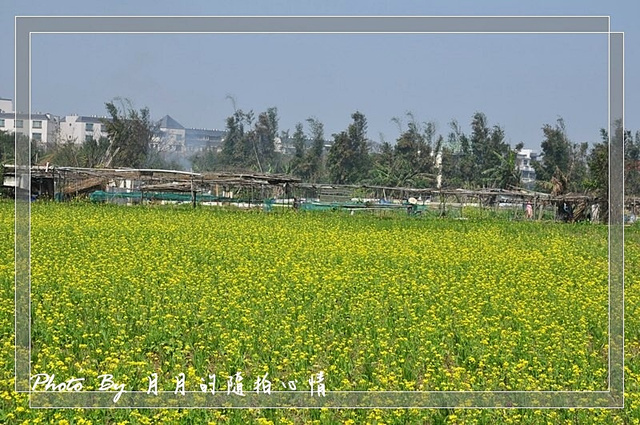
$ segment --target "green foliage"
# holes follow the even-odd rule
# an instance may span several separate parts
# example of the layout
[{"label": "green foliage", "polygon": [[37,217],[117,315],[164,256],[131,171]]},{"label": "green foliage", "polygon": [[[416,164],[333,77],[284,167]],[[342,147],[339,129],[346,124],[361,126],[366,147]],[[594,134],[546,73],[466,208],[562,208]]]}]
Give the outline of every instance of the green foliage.
[{"label": "green foliage", "polygon": [[474,177],[475,161],[468,136],[463,133],[457,121],[453,119],[450,123],[451,131],[448,136],[447,145],[443,147],[442,154],[442,165],[443,187],[464,188],[470,188],[474,186]]},{"label": "green foliage", "polygon": [[640,131],[635,132],[635,142],[630,131],[625,131],[625,193],[629,196],[640,196]]},{"label": "green foliage", "polygon": [[[433,143],[435,136],[435,126],[432,122],[427,123],[424,131],[415,120],[412,115],[408,114],[411,119],[406,130],[398,137],[394,148],[387,141],[382,144],[380,152],[372,156],[373,168],[370,174],[371,181],[377,184],[388,186],[399,186],[430,187],[434,186],[436,167],[435,161],[437,152],[441,150],[442,136],[438,137],[434,148]],[[396,117],[393,121],[400,122]]]},{"label": "green foliage", "polygon": [[[397,123],[400,131],[395,144],[384,142],[377,151],[371,152],[366,135],[368,122],[361,112],[352,113],[352,122],[346,130],[334,135],[334,144],[325,157],[324,124],[315,118],[307,118],[307,133],[302,123],[297,123],[291,139],[288,130],[281,132],[283,142],[293,143],[294,152],[290,156],[275,151],[279,120],[277,108],[271,107],[255,116],[253,112],[236,109],[226,120],[227,133],[220,151],[209,147],[190,158],[196,171],[230,170],[234,171],[287,172],[310,182],[365,183],[392,186],[435,187],[436,175],[441,174],[443,188],[466,188],[489,187],[510,188],[520,186],[520,177],[516,165],[516,152],[524,146],[519,142],[514,152],[506,141],[504,129],[497,125],[490,126],[484,113],[476,111],[471,120],[471,134],[465,134],[456,120],[450,122],[451,131],[444,137],[438,134],[433,123],[418,124],[411,113],[407,113],[409,120],[405,129],[398,118],[391,119]],[[111,119],[103,121],[109,135],[108,140],[90,140],[81,144],[63,143],[44,148],[32,143],[32,162],[50,161],[56,164],[85,167],[108,166],[169,168],[182,169],[182,164],[151,148],[150,142],[156,129],[149,119],[149,109],[135,110],[127,100],[115,99],[105,104]],[[606,185],[604,158],[605,147],[596,144],[590,151],[588,142],[573,143],[568,139],[564,121],[560,117],[555,125],[543,125],[542,160],[532,164],[536,171],[539,189],[562,193],[587,191],[604,192]],[[640,194],[640,130],[632,137],[631,131],[619,129],[625,145],[625,190],[627,195]],[[13,135],[0,133],[0,158],[4,163],[13,159]],[[436,158],[442,159],[437,169]]]},{"label": "green foliage", "polygon": [[245,115],[242,110],[236,110],[233,115],[228,117],[226,121],[226,128],[227,134],[222,145],[221,160],[221,164],[228,166],[233,166],[241,163],[242,159],[248,154],[245,150],[244,141],[244,127]]},{"label": "green foliage", "polygon": [[256,170],[262,172],[272,171],[281,167],[281,159],[275,152],[275,139],[278,133],[278,123],[277,108],[272,107],[258,115],[258,118],[254,125],[254,111],[245,112],[240,109],[236,110],[233,115],[227,118],[227,135],[223,142],[221,155],[217,163],[222,169],[241,170]]},{"label": "green foliage", "polygon": [[609,148],[608,133],[605,129],[601,129],[602,141],[594,145],[588,157],[589,175],[589,180],[586,186],[597,195],[606,199],[608,194],[609,153]]},{"label": "green foliage", "polygon": [[324,137],[324,125],[316,118],[308,118],[307,121],[310,127],[311,148],[307,152],[305,158],[305,162],[308,168],[308,175],[311,182],[317,182],[321,180],[324,175],[324,146],[325,142]]},{"label": "green foliage", "polygon": [[46,161],[57,165],[64,166],[78,167],[83,166],[80,157],[80,146],[72,141],[66,141],[62,143],[55,144],[45,157]]},{"label": "green foliage", "polygon": [[4,165],[6,164],[15,163],[15,140],[14,135],[0,130],[0,176],[4,175]]},{"label": "green foliage", "polygon": [[480,187],[507,187],[511,185],[516,186],[519,182],[519,178],[515,164],[515,154],[511,150],[509,144],[504,141],[505,137],[504,129],[496,125],[489,129],[487,117],[483,112],[477,112],[472,116],[471,127],[472,133],[468,136],[463,133],[457,121],[453,120],[450,124],[451,129],[446,144],[442,150],[442,165],[443,187],[471,188]]},{"label": "green foliage", "polygon": [[542,129],[545,138],[541,144],[543,160],[535,163],[534,164],[537,180],[546,181],[550,181],[558,169],[565,174],[568,170],[571,151],[571,147],[566,135],[564,121],[560,117],[554,127],[546,123]]},{"label": "green foliage", "polygon": [[180,157],[168,155],[168,154],[161,152],[154,148],[150,147],[145,162],[145,167],[148,168],[159,169],[180,170],[184,170],[184,167],[180,161]]},{"label": "green foliage", "polygon": [[491,168],[484,170],[483,174],[489,178],[488,182],[491,187],[505,189],[513,189],[520,186],[521,174],[516,165],[516,151],[510,150],[503,154],[499,154],[498,152],[493,152],[499,164]]},{"label": "green foliage", "polygon": [[588,177],[588,167],[587,163],[588,157],[588,151],[589,145],[587,141],[582,143],[573,143],[571,146],[571,152],[569,166],[567,175],[568,183],[568,188],[570,192],[582,192],[585,188],[585,183]]},{"label": "green foliage", "polygon": [[87,140],[83,143],[79,144],[74,141],[66,141],[62,143],[55,143],[46,150],[41,158],[40,162],[49,162],[53,164],[61,166],[82,167],[88,168],[105,166],[106,158],[110,143],[107,138],[102,138],[97,141],[93,139]]},{"label": "green foliage", "polygon": [[92,138],[85,141],[82,145],[81,152],[81,156],[84,160],[84,167],[95,167],[102,166],[105,161],[105,156],[109,147],[109,140],[106,138],[100,138],[98,141]]},{"label": "green foliage", "polygon": [[0,164],[3,164],[15,161],[15,135],[4,131],[0,131]]},{"label": "green foliage", "polygon": [[472,131],[470,139],[471,152],[474,159],[473,176],[476,184],[480,186],[492,186],[495,182],[494,176],[484,171],[500,169],[505,161],[509,162],[508,155],[510,149],[508,143],[504,142],[505,135],[503,129],[497,125],[489,129],[486,116],[480,112],[476,112],[471,123]]},{"label": "green foliage", "polygon": [[383,142],[380,149],[380,152],[372,154],[372,159],[374,166],[370,177],[373,183],[378,185],[399,186],[403,185],[402,180],[404,179],[397,172],[398,167],[393,146],[387,142]]},{"label": "green foliage", "polygon": [[264,112],[259,114],[255,129],[257,142],[258,160],[258,165],[261,170],[262,166],[261,162],[264,162],[267,167],[274,163],[275,151],[275,138],[277,137],[278,129],[278,123],[279,119],[277,113],[277,108],[271,107]]},{"label": "green foliage", "polygon": [[303,124],[299,122],[296,124],[295,131],[292,138],[295,151],[290,163],[290,172],[295,175],[305,179],[309,177],[308,164],[305,163],[306,143],[306,137],[303,128]]},{"label": "green foliage", "polygon": [[151,120],[148,108],[143,108],[138,111],[133,108],[130,101],[117,98],[105,104],[110,118],[102,121],[108,135],[110,143],[106,153],[105,166],[110,167],[128,167],[139,168],[144,167],[155,130],[155,126]]},{"label": "green foliage", "polygon": [[329,152],[327,163],[331,181],[338,184],[354,183],[364,178],[367,173],[369,162],[369,157],[366,136],[367,123],[363,114],[359,112],[355,112],[352,116],[353,122],[349,126],[347,130],[335,135],[334,136],[334,142]]},{"label": "green foliage", "polygon": [[218,154],[214,148],[206,148],[206,149],[198,153],[191,158],[193,171],[197,172],[201,172],[214,171],[219,168],[220,162],[220,154]]}]

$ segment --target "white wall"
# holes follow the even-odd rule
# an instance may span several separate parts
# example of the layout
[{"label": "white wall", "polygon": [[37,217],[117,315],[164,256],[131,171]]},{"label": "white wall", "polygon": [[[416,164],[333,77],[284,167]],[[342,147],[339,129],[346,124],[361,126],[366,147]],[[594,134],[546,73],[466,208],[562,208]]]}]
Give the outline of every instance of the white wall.
[{"label": "white wall", "polygon": [[[70,115],[65,117],[61,120],[60,127],[60,140],[66,142],[73,142],[77,144],[82,144],[89,137],[97,141],[102,137],[108,137],[103,124],[97,121],[96,117],[85,117],[74,115]],[[89,122],[84,122],[88,120]]]},{"label": "white wall", "polygon": [[11,100],[9,99],[0,99],[0,113],[4,112],[5,113],[13,112],[13,105]]},{"label": "white wall", "polygon": [[[32,115],[32,120],[30,121],[24,117],[20,117],[16,118],[14,114],[1,113],[0,116],[0,130],[12,133],[18,132],[24,134],[32,139],[44,144],[46,144],[54,142],[59,128],[59,122],[58,118],[49,114],[43,115]],[[15,127],[21,122],[22,127]]]}]

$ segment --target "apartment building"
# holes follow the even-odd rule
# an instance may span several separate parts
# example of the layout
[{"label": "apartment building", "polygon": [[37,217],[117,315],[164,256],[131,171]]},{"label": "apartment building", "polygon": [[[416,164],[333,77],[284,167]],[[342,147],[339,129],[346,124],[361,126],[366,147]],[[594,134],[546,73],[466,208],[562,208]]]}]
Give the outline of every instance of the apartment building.
[{"label": "apartment building", "polygon": [[9,99],[0,98],[0,131],[12,133],[18,132],[41,144],[47,144],[55,141],[59,130],[59,118],[49,113],[32,113],[31,116],[22,113],[16,114],[13,110],[13,102]]},{"label": "apartment building", "polygon": [[64,117],[60,121],[60,141],[81,144],[89,140],[98,140],[103,137],[106,138],[107,136],[105,125],[102,118],[95,116],[89,116],[69,115]]}]

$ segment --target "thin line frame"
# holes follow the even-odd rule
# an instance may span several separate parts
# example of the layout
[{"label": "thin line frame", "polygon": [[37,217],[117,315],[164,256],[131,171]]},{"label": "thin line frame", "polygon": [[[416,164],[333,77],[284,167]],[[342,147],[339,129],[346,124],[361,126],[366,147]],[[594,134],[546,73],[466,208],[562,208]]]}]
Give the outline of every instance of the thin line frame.
[{"label": "thin line frame", "polygon": [[15,109],[19,114],[27,110],[31,118],[31,35],[58,33],[152,33],[175,34],[183,33],[258,34],[264,33],[295,34],[299,33],[340,34],[448,33],[453,34],[607,34],[609,39],[608,54],[609,65],[608,118],[609,140],[609,321],[608,391],[326,391],[326,397],[310,396],[308,391],[277,391],[267,394],[246,393],[245,397],[227,395],[224,391],[216,393],[187,392],[184,396],[171,392],[160,392],[155,396],[142,391],[125,391],[117,404],[113,402],[114,393],[89,391],[65,393],[30,391],[31,357],[30,199],[31,195],[30,144],[19,137],[24,131],[16,131],[16,172],[20,186],[16,188],[15,223],[15,391],[29,393],[31,408],[624,408],[624,219],[623,136],[616,131],[617,122],[624,126],[624,34],[610,31],[610,17],[602,16],[209,16],[15,16]]}]

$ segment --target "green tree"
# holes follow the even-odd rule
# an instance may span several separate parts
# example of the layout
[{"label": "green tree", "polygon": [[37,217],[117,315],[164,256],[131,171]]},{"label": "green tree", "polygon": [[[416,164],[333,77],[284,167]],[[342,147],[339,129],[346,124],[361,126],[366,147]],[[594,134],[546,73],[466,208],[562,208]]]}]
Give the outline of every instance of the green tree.
[{"label": "green tree", "polygon": [[295,151],[291,160],[291,167],[290,167],[292,174],[305,179],[309,178],[309,168],[307,163],[305,163],[306,143],[306,138],[304,131],[303,124],[299,122],[295,125],[295,130],[292,137]]},{"label": "green tree", "polygon": [[488,128],[486,115],[480,112],[476,112],[473,116],[471,127],[472,130],[470,138],[470,142],[471,152],[475,159],[473,167],[473,181],[477,184],[482,184],[481,172],[485,169],[486,158],[492,153],[488,149],[489,143],[490,129]]},{"label": "green tree", "polygon": [[110,143],[106,155],[105,166],[131,167],[136,168],[143,167],[147,159],[149,148],[156,130],[156,126],[151,120],[148,108],[143,108],[138,111],[133,108],[129,100],[116,99],[105,104],[110,119],[102,119]]},{"label": "green tree", "polygon": [[398,117],[391,120],[396,123],[401,133],[393,149],[387,141],[382,144],[380,152],[371,156],[373,163],[372,171],[369,176],[377,184],[392,186],[405,186],[424,187],[433,185],[436,168],[435,159],[442,143],[442,138],[438,137],[435,148],[433,147],[435,135],[435,124],[428,122],[423,130],[411,113],[407,113],[410,120],[405,131]]},{"label": "green tree", "polygon": [[44,161],[52,163],[61,166],[80,167],[84,165],[80,156],[81,146],[73,141],[65,141],[62,143],[56,144],[47,152],[43,158]]},{"label": "green tree", "polygon": [[588,153],[589,145],[587,141],[582,143],[575,143],[571,144],[569,163],[567,173],[567,178],[568,190],[571,192],[582,192],[585,188],[585,183],[588,178]]},{"label": "green tree", "polygon": [[6,132],[0,130],[0,176],[4,174],[4,164],[10,164],[15,162],[15,138],[14,134]]},{"label": "green tree", "polygon": [[338,134],[334,134],[334,140],[329,152],[327,162],[331,181],[338,184],[350,183],[355,181],[358,176],[355,167],[355,150],[353,149],[347,132],[343,131]]},{"label": "green tree", "polygon": [[218,162],[222,168],[237,170],[256,170],[262,172],[266,172],[281,168],[281,157],[275,153],[275,142],[278,132],[278,121],[277,108],[273,107],[259,114],[254,124],[254,111],[245,112],[237,108],[232,115],[227,118],[226,123],[227,134],[222,144],[221,154]]},{"label": "green tree", "polygon": [[509,150],[506,154],[500,154],[494,151],[495,160],[499,163],[493,167],[488,169],[483,172],[488,178],[489,185],[492,187],[504,189],[512,189],[520,186],[521,174],[516,165],[517,151],[513,150]]},{"label": "green tree", "polygon": [[244,127],[245,119],[245,113],[241,110],[236,110],[233,115],[229,116],[226,121],[226,136],[222,143],[222,149],[220,163],[223,167],[233,168],[239,166],[245,162],[249,153],[246,148]]},{"label": "green tree", "polygon": [[631,133],[629,130],[625,135],[625,193],[629,196],[640,196],[640,131],[636,131],[635,136],[635,140],[631,137]]},{"label": "green tree", "polygon": [[485,171],[490,170],[494,170],[500,167],[502,159],[507,157],[510,150],[509,145],[504,141],[505,135],[503,129],[495,124],[491,130],[488,126],[488,122],[486,116],[480,112],[476,112],[473,117],[471,125],[472,131],[470,139],[471,152],[474,160],[473,173],[473,179],[477,185],[484,186],[491,185],[492,180]]},{"label": "green tree", "polygon": [[91,138],[85,141],[82,145],[79,153],[83,167],[87,167],[92,168],[102,166],[105,164],[106,156],[110,143],[108,138],[101,137],[97,140]]},{"label": "green tree", "polygon": [[311,148],[306,152],[304,162],[307,168],[308,178],[314,183],[322,180],[324,175],[324,147],[325,143],[324,136],[324,125],[316,118],[307,118],[310,129]]},{"label": "green tree", "polygon": [[352,116],[353,121],[349,126],[347,130],[335,135],[334,136],[334,142],[329,152],[327,160],[331,181],[340,184],[358,182],[366,176],[369,164],[368,147],[366,137],[366,132],[367,126],[366,119],[362,113],[356,111]]},{"label": "green tree", "polygon": [[399,176],[397,160],[394,150],[394,147],[388,142],[385,141],[381,144],[379,152],[372,154],[372,161],[373,165],[370,177],[373,184],[396,187],[402,185],[401,182],[405,180],[400,174]]},{"label": "green tree", "polygon": [[191,157],[193,171],[198,172],[202,172],[213,171],[217,170],[220,166],[219,161],[219,156],[217,153],[215,148],[209,147],[202,151],[197,153]]},{"label": "green tree", "polygon": [[601,142],[595,144],[588,155],[589,179],[586,185],[590,192],[599,199],[601,220],[607,221],[608,215],[608,199],[609,187],[608,183],[609,167],[609,136],[607,130],[601,128],[600,132],[601,136]]},{"label": "green tree", "polygon": [[[595,194],[604,199],[608,199],[609,169],[609,135],[606,129],[600,129],[601,142],[594,145],[588,157],[588,172],[589,180],[586,186]],[[635,133],[635,142],[630,130],[623,130],[620,121],[614,123],[615,125],[615,137],[622,140],[624,144],[625,166],[625,174],[624,178],[625,190],[625,194],[631,196],[637,196],[640,192],[640,130]]]},{"label": "green tree", "polygon": [[3,164],[15,161],[15,135],[12,133],[10,133],[0,130],[0,164]]},{"label": "green tree", "polygon": [[259,114],[254,131],[256,158],[257,167],[261,171],[274,168],[275,162],[275,142],[278,132],[278,122],[279,120],[276,107],[270,107],[266,111]]},{"label": "green tree", "polygon": [[442,185],[445,187],[466,188],[470,188],[474,186],[475,177],[474,174],[476,166],[475,159],[473,154],[468,136],[464,134],[455,118],[449,124],[451,130],[448,136],[447,142],[442,151],[442,172],[443,180]]},{"label": "green tree", "polygon": [[355,171],[357,176],[355,181],[359,181],[365,177],[368,171],[370,165],[369,146],[366,136],[367,126],[367,121],[364,115],[358,111],[351,115],[353,121],[351,125],[349,125],[347,132],[352,146],[355,152],[354,163]]},{"label": "green tree", "polygon": [[42,154],[40,162],[49,162],[57,165],[64,166],[91,168],[106,166],[107,154],[111,143],[108,138],[101,137],[100,139],[96,140],[92,138],[85,140],[81,145],[74,140],[67,140],[61,143],[57,142],[50,145]]},{"label": "green tree", "polygon": [[[544,136],[544,140],[541,144],[542,153],[543,157],[541,161],[534,162],[533,166],[536,172],[536,180],[543,182],[550,182],[552,178],[558,179],[561,177],[560,172],[564,175],[568,173],[571,156],[571,145],[566,135],[564,120],[560,117],[554,127],[546,123],[542,128]],[[542,188],[546,187],[543,183]]]}]

